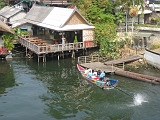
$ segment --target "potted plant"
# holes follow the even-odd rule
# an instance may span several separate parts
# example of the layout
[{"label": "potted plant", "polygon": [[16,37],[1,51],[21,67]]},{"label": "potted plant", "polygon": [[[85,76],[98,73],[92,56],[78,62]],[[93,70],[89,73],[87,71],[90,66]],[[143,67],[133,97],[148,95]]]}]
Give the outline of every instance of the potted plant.
[{"label": "potted plant", "polygon": [[151,19],[151,23],[156,24],[159,22],[159,19],[155,17],[152,17]]},{"label": "potted plant", "polygon": [[76,45],[78,41],[77,36],[75,36],[74,41],[74,45],[76,48]]}]

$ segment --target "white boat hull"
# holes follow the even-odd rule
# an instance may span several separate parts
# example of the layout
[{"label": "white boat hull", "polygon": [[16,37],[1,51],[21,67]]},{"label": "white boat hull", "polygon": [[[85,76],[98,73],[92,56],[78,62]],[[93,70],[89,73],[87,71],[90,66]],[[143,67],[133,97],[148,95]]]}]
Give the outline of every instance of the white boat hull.
[{"label": "white boat hull", "polygon": [[145,52],[144,57],[147,63],[159,69],[160,69],[160,53],[151,51],[146,49]]}]

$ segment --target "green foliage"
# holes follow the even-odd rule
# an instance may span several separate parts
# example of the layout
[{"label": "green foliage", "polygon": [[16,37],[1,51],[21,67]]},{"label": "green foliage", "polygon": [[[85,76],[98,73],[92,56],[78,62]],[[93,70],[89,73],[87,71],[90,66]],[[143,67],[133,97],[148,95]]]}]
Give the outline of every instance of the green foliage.
[{"label": "green foliage", "polygon": [[121,24],[125,19],[125,15],[123,11],[119,11],[115,13],[115,21],[117,24]]},{"label": "green foliage", "polygon": [[78,42],[77,36],[75,34],[74,43]]},{"label": "green foliage", "polygon": [[135,24],[135,26],[144,27],[145,27],[158,28],[160,28],[160,26],[148,24]]},{"label": "green foliage", "polygon": [[8,50],[12,50],[14,47],[13,41],[12,40],[14,39],[15,35],[10,33],[5,33],[2,35],[2,39],[4,42],[4,47],[8,49]]},{"label": "green foliage", "polygon": [[158,44],[154,44],[150,46],[151,51],[152,50],[160,48],[160,43],[156,43]]},{"label": "green foliage", "polygon": [[103,37],[105,38],[101,39],[100,52],[100,54],[107,57],[107,58],[114,59],[119,57],[118,49],[119,51],[118,47],[119,49],[119,44],[117,42],[110,39]]},{"label": "green foliage", "polygon": [[114,23],[106,24],[108,23],[105,23],[101,24],[95,24],[95,39],[99,44],[100,42],[100,46],[102,43],[101,43],[103,39],[104,41],[104,38],[110,39],[114,39],[116,36],[116,30],[115,32],[116,27]]},{"label": "green foliage", "polygon": [[[115,17],[113,13],[114,4],[113,3],[111,0],[84,0],[76,1],[78,0],[73,0],[73,1],[83,16],[90,22],[95,26],[95,38],[96,42],[100,45],[100,54],[108,57],[109,58],[113,58],[117,57],[117,50],[116,50],[113,48],[118,48],[113,40],[116,38],[116,30]],[[114,49],[115,50],[110,50],[111,48]],[[109,42],[109,41],[113,41],[112,42]],[[108,46],[108,41],[109,43],[109,45]],[[108,47],[110,48],[107,48]]]},{"label": "green foliage", "polygon": [[20,30],[20,29],[16,27],[14,28],[15,34],[16,36],[29,35],[29,32],[24,30]]},{"label": "green foliage", "polygon": [[7,5],[8,4],[4,1],[0,1],[0,9],[1,9]]},{"label": "green foliage", "polygon": [[158,23],[159,21],[159,19],[155,17],[152,17],[151,20],[151,22]]}]

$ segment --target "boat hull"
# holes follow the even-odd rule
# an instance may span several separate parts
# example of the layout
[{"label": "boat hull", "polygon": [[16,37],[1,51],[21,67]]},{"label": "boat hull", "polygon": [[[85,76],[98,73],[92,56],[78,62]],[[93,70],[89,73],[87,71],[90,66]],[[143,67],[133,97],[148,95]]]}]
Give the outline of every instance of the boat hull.
[{"label": "boat hull", "polygon": [[118,80],[117,80],[110,78],[109,77],[109,81],[110,85],[107,85],[107,83],[103,81],[99,80],[101,79],[97,77],[91,78],[93,79],[88,79],[88,77],[85,73],[84,70],[85,72],[85,68],[81,66],[78,64],[77,63],[77,67],[83,77],[89,82],[94,84],[102,89],[110,89],[116,87],[118,84]]},{"label": "boat hull", "polygon": [[144,57],[147,63],[159,69],[160,69],[160,53],[151,51],[151,50],[146,49],[145,52]]}]

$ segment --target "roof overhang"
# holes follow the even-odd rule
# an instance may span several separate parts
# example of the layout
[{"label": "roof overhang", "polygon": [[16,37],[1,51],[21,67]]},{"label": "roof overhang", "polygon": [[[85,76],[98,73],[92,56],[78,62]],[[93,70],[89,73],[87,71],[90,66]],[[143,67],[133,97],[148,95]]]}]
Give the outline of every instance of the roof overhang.
[{"label": "roof overhang", "polygon": [[138,15],[143,14],[149,14],[153,12],[150,10],[145,10],[143,11],[138,11]]},{"label": "roof overhang", "polygon": [[87,24],[83,24],[69,25],[65,25],[65,26],[61,28],[54,26],[49,25],[47,24],[41,23],[36,25],[46,28],[47,28],[58,31],[69,31],[82,30],[89,29],[93,29],[96,27],[88,25]]}]

